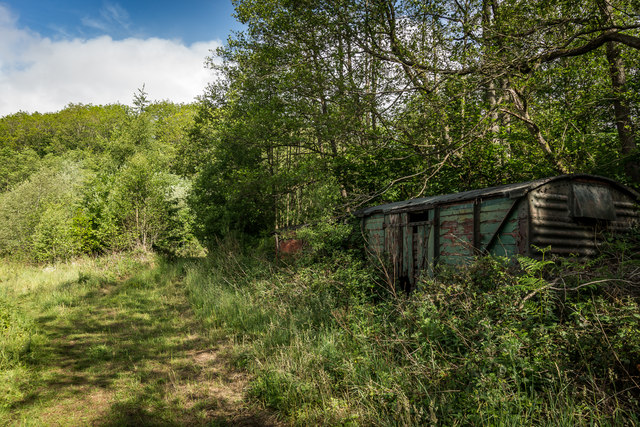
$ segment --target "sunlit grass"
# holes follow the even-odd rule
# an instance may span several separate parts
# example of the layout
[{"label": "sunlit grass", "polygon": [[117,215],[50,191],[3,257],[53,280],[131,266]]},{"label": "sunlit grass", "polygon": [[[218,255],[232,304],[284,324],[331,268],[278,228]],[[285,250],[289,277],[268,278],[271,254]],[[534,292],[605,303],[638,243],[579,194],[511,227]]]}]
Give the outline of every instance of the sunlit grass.
[{"label": "sunlit grass", "polygon": [[[3,329],[0,380],[6,386],[0,390],[0,423],[67,424],[225,424],[245,389],[250,398],[296,424],[361,425],[465,424],[492,425],[569,425],[637,423],[637,390],[631,386],[638,373],[621,369],[621,360],[637,360],[639,335],[636,297],[594,291],[560,298],[550,291],[528,299],[527,277],[514,275],[497,259],[481,260],[467,271],[423,284],[414,294],[390,298],[373,284],[373,272],[352,255],[339,253],[315,263],[277,264],[224,243],[206,259],[167,263],[153,256],[115,256],[44,266],[1,265]],[[244,374],[231,373],[222,364],[241,370]]]},{"label": "sunlit grass", "polygon": [[217,378],[212,372],[227,372],[221,361],[204,357],[217,345],[194,318],[180,283],[187,261],[169,264],[150,254],[127,255],[117,254],[108,257],[83,259],[45,266],[28,266],[7,262],[0,264],[0,424],[69,425],[85,424],[130,425],[202,425],[238,411],[226,409],[239,403],[216,402],[212,391],[237,398],[236,394],[224,392],[225,377]]}]

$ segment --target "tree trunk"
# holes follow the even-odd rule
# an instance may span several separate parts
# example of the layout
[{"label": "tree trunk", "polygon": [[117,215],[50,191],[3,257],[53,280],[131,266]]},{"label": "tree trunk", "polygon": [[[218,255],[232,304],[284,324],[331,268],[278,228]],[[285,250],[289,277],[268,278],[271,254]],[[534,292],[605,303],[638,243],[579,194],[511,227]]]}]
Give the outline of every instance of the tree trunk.
[{"label": "tree trunk", "polygon": [[[615,42],[611,41],[606,43],[606,55],[609,66],[609,72],[614,96],[613,101],[614,113],[620,148],[623,159],[623,164],[625,172],[630,179],[636,184],[640,183],[640,166],[636,158],[637,150],[637,146],[635,140],[635,129],[631,114],[631,110],[628,104],[624,98],[624,94],[626,83],[626,73],[619,45]],[[613,24],[613,12],[612,7],[609,1],[605,0],[601,5],[601,10],[609,24]]]},{"label": "tree trunk", "polygon": [[634,125],[631,116],[631,110],[623,95],[626,84],[626,74],[619,47],[613,42],[606,43],[606,54],[609,65],[610,76],[614,95],[613,103],[615,119],[623,162],[625,172],[630,179],[635,183],[640,183],[640,166],[634,156],[637,152],[637,146],[635,140]]}]

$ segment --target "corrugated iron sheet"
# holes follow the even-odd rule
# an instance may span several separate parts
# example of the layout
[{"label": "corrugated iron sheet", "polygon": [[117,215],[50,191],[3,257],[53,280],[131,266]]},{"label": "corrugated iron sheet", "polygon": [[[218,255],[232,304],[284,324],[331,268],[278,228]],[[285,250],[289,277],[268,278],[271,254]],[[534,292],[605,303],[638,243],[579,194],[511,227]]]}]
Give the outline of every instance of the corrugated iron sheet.
[{"label": "corrugated iron sheet", "polygon": [[[549,248],[549,253],[561,255],[574,255],[582,257],[594,256],[598,253],[597,247],[607,232],[627,231],[638,218],[638,212],[634,210],[632,200],[616,186],[611,186],[606,183],[579,183],[567,181],[543,186],[531,192],[529,196],[531,223],[531,231],[530,244],[541,249]],[[580,205],[576,206],[577,201]]]},{"label": "corrugated iron sheet", "polygon": [[456,193],[402,201],[364,208],[353,213],[357,217],[365,217],[377,212],[402,211],[408,211],[426,208],[433,206],[479,199],[485,199],[501,197],[510,198],[517,198],[523,196],[532,190],[546,184],[558,181],[574,181],[607,183],[615,187],[623,187],[627,193],[633,194],[636,200],[640,198],[640,194],[632,190],[609,178],[586,174],[571,174],[539,179],[521,183],[508,184],[504,185]]}]

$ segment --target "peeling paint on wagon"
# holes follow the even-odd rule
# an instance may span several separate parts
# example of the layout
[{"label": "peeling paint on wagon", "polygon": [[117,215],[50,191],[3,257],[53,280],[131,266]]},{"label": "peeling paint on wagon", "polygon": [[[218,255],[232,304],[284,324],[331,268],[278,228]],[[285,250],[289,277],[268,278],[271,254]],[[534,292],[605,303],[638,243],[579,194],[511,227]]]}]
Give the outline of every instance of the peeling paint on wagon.
[{"label": "peeling paint on wagon", "polygon": [[404,201],[361,209],[354,214],[361,219],[363,233],[367,240],[368,249],[375,257],[388,261],[395,279],[411,288],[421,274],[433,274],[437,265],[463,265],[479,255],[486,254],[505,256],[526,255],[539,256],[538,248],[550,247],[551,254],[587,256],[595,255],[603,231],[625,231],[640,219],[638,209],[639,193],[611,179],[592,175],[576,174],[561,176],[458,193]]}]

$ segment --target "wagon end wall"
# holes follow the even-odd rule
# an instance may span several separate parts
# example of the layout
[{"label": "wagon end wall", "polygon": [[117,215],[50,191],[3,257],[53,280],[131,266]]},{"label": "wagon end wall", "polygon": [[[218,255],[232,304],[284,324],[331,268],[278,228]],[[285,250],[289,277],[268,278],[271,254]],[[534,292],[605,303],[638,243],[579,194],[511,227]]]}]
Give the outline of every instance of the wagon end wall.
[{"label": "wagon end wall", "polygon": [[541,249],[557,255],[575,255],[581,257],[589,257],[598,254],[597,247],[607,233],[618,233],[627,231],[638,223],[639,215],[634,198],[620,188],[605,182],[582,180],[549,183],[529,193],[532,253],[539,256]]}]

